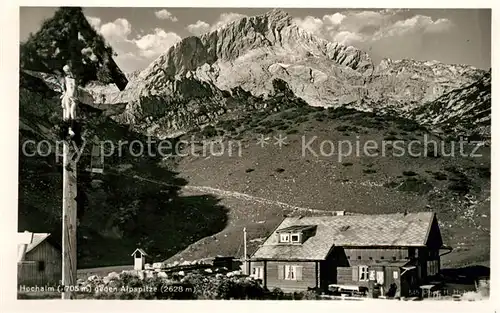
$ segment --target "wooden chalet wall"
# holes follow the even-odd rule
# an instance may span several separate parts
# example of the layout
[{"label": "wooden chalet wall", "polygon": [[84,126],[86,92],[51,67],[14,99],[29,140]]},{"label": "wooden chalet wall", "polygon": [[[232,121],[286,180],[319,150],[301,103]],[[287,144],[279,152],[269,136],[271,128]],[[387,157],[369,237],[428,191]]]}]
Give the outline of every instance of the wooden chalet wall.
[{"label": "wooden chalet wall", "polygon": [[62,258],[61,251],[56,248],[46,240],[27,253],[24,261],[18,263],[18,285],[34,286],[57,285],[61,279],[62,263]]},{"label": "wooden chalet wall", "polygon": [[376,262],[393,261],[409,261],[410,257],[413,253],[413,249],[403,248],[346,248],[336,247],[333,252],[335,256],[337,267],[337,284],[358,284],[361,286],[368,286],[368,282],[362,282],[353,280],[352,266],[366,265],[375,264]]},{"label": "wooden chalet wall", "polygon": [[[259,261],[253,261],[250,265],[250,272],[251,274],[254,267],[259,266],[264,268],[264,276],[263,282],[268,289],[272,291],[275,288],[279,288],[284,292],[306,291],[310,288],[314,288],[319,287],[320,277],[320,261],[265,261],[267,262]],[[284,277],[284,265],[300,266],[300,268],[297,280],[286,280]]]},{"label": "wooden chalet wall", "polygon": [[[426,270],[426,262],[429,252],[429,248],[387,247],[367,248],[351,247],[335,247],[326,260],[322,261],[266,261],[252,261],[250,265],[250,275],[254,267],[259,267],[263,268],[265,275],[263,282],[269,290],[279,288],[286,292],[305,291],[309,288],[319,287],[325,289],[331,284],[357,285],[369,288],[373,287],[374,281],[359,281],[358,266],[365,265],[372,271],[384,273],[384,292],[388,291],[391,284],[395,283],[400,294],[405,295],[419,283],[425,280]],[[296,265],[301,266],[301,277],[297,280],[286,280],[279,273],[285,265]],[[411,260],[415,260],[417,265],[420,269],[420,278],[417,274],[419,269],[404,273],[406,280],[401,280],[401,266]],[[433,253],[434,258],[440,259],[438,254]]]},{"label": "wooden chalet wall", "polygon": [[441,267],[440,256],[440,248],[443,244],[442,238],[439,227],[436,217],[434,217],[429,232],[428,240],[426,244],[427,247],[418,249],[418,255],[417,257],[422,269],[422,277],[425,278],[431,275],[427,271],[427,261],[437,260],[437,269],[439,273]]},{"label": "wooden chalet wall", "polygon": [[[377,272],[382,271],[384,274],[384,293],[388,290],[391,284],[395,283],[399,292],[403,295],[408,293],[409,285],[401,286],[400,273],[400,264],[403,262],[408,262],[415,252],[416,249],[399,247],[375,248],[348,248],[336,247],[333,252],[335,256],[337,268],[337,284],[354,285],[361,286],[369,288],[373,287],[374,282],[369,280],[367,281],[359,281],[359,277],[358,266],[364,265],[369,267],[369,270]],[[398,279],[393,278],[396,271]],[[391,261],[396,264],[390,265]]]}]

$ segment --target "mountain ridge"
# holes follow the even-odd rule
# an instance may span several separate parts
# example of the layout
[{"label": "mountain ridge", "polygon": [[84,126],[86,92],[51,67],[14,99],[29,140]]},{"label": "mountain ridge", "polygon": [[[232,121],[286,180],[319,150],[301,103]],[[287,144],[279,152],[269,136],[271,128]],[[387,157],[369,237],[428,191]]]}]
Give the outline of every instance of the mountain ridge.
[{"label": "mountain ridge", "polygon": [[[365,111],[394,111],[407,116],[412,112],[426,106],[445,94],[480,80],[486,71],[467,65],[447,64],[435,61],[393,60],[385,58],[376,66],[367,53],[351,46],[346,46],[320,38],[300,28],[285,11],[275,9],[263,14],[239,19],[201,36],[190,36],[175,44],[139,73],[135,73],[126,89],[121,92],[115,92],[108,97],[111,103],[126,104],[125,112],[116,119],[144,129],[141,125],[146,121],[153,123],[162,117],[157,113],[172,110],[181,110],[187,99],[196,102],[197,92],[209,89],[214,96],[203,97],[205,102],[223,102],[232,97],[232,90],[240,88],[257,98],[265,98],[273,95],[274,90],[272,82],[276,79],[285,81],[293,94],[313,106],[332,107],[346,106]],[[157,128],[163,128],[163,133],[187,131],[192,123],[178,122],[174,126],[157,123]],[[186,84],[193,87],[180,93],[178,87]],[[208,122],[218,120],[214,115]],[[217,107],[225,108],[223,103]]]}]

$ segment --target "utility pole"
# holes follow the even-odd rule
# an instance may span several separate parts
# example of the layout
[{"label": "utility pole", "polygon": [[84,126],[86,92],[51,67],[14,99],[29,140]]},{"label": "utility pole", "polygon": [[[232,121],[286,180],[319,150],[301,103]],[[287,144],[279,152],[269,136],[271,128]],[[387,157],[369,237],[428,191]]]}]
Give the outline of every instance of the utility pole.
[{"label": "utility pole", "polygon": [[63,181],[62,236],[62,284],[65,288],[62,294],[62,299],[73,299],[73,293],[71,292],[76,284],[77,272],[77,242],[76,238],[77,216],[77,203],[76,199],[77,193],[77,163],[71,159],[75,155],[74,146],[70,140],[64,140],[63,153]]},{"label": "utility pole", "polygon": [[249,270],[248,272],[247,251],[247,235],[246,228],[244,228],[243,231],[243,236],[244,254],[244,274],[248,275]]}]

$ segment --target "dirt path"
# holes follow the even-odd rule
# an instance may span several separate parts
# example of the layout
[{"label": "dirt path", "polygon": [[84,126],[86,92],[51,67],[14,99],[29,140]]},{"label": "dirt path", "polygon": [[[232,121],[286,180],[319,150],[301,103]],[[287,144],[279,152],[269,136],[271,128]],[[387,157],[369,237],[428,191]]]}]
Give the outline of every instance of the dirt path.
[{"label": "dirt path", "polygon": [[[243,200],[272,205],[276,205],[283,208],[293,210],[293,212],[297,211],[302,212],[323,213],[328,211],[316,209],[312,209],[291,205],[283,202],[272,200],[267,199],[246,194],[238,192],[225,190],[211,187],[207,186],[197,186],[189,185],[181,186],[173,184],[169,184],[162,181],[143,177],[136,175],[129,175],[115,171],[109,171],[108,169],[107,174],[121,175],[140,180],[169,187],[179,187],[183,189],[188,190],[214,194],[223,197],[229,197]],[[51,173],[48,175],[55,175],[58,173]]]},{"label": "dirt path", "polygon": [[[324,210],[310,209],[291,205],[283,202],[271,200],[242,193],[233,191],[229,191],[211,187],[205,186],[197,186],[187,185],[182,187],[183,189],[214,194],[220,196],[225,197],[229,197],[266,204],[273,205],[277,205],[283,208],[290,209],[294,211],[313,212],[322,213],[320,212],[325,212]],[[175,187],[177,185],[170,184],[157,180],[146,178],[136,175],[134,175],[133,178],[140,180],[171,187]]]}]

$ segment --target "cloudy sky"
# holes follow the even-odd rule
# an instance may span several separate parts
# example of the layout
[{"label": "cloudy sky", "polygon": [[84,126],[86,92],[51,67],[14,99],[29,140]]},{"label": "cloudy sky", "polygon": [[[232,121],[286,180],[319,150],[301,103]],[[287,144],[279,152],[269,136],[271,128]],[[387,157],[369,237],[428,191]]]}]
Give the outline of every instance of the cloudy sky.
[{"label": "cloudy sky", "polygon": [[[491,10],[471,10],[431,9],[421,10],[335,9],[290,9],[285,9],[302,28],[328,40],[340,42],[360,48],[368,52],[377,63],[385,56],[394,59],[411,58],[421,60],[436,60],[447,63],[467,64],[486,69],[491,66]],[[84,13],[93,26],[106,38],[118,54],[116,61],[125,72],[143,69],[172,45],[187,36],[203,34],[241,17],[266,13],[270,8],[258,9],[224,8],[94,8],[84,8]],[[26,39],[30,32],[36,32],[44,19],[51,17],[57,8],[43,7],[21,7],[20,12],[20,41]]]}]

